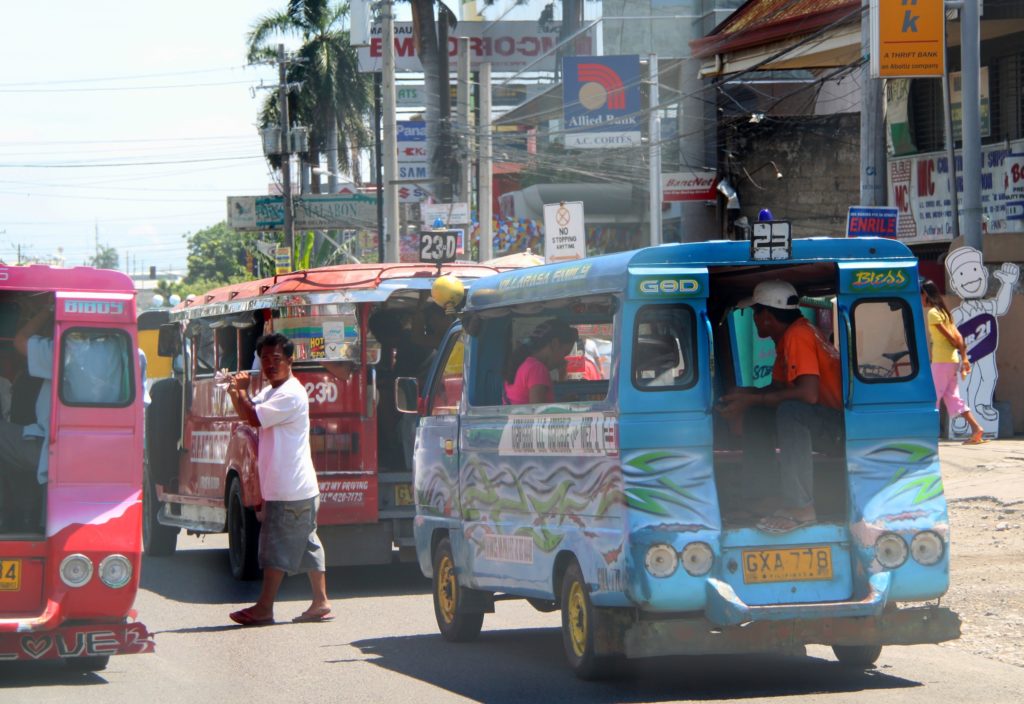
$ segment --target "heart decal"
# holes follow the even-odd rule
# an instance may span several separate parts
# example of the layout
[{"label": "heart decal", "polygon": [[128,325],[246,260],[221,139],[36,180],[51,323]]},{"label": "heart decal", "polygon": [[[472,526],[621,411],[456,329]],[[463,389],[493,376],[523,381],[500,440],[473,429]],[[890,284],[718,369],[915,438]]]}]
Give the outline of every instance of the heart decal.
[{"label": "heart decal", "polygon": [[52,646],[52,640],[50,636],[46,635],[37,635],[33,636],[26,636],[22,637],[21,642],[22,650],[36,660],[46,654]]}]

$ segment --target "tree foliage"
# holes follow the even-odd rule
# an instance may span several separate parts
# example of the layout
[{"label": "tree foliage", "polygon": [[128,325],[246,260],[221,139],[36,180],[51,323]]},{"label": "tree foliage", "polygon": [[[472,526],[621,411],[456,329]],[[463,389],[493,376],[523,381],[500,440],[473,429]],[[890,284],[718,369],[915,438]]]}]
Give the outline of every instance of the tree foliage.
[{"label": "tree foliage", "polygon": [[[223,221],[214,225],[187,236],[188,247],[187,262],[188,270],[183,283],[192,293],[194,285],[201,282],[211,288],[253,278],[247,264],[255,254],[255,235],[234,230]],[[179,296],[183,292],[178,290]]]},{"label": "tree foliage", "polygon": [[101,245],[97,245],[97,250],[95,255],[87,259],[87,265],[97,268],[117,270],[119,267],[119,255],[116,249],[112,246],[99,244]]}]

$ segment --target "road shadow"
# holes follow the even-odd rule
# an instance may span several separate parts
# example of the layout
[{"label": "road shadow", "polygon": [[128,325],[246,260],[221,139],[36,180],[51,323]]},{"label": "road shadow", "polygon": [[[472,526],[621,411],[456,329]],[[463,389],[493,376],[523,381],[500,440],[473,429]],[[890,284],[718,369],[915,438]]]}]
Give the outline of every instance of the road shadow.
[{"label": "road shadow", "polygon": [[98,673],[90,672],[85,673],[74,671],[58,661],[20,661],[16,662],[0,662],[0,689],[28,687],[35,686],[52,686],[56,685],[73,686],[84,686],[105,685],[109,682]]},{"label": "road shadow", "polygon": [[[197,604],[236,604],[256,600],[260,590],[260,580],[240,581],[231,578],[226,549],[203,547],[179,550],[174,556],[162,558],[143,557],[139,587],[178,602]],[[327,573],[328,595],[333,599],[367,596],[398,596],[430,593],[430,582],[423,577],[416,563],[396,563],[387,565],[359,567],[329,567]],[[309,583],[306,575],[297,575],[285,579],[278,596],[281,601],[300,601],[309,599]]]},{"label": "road shadow", "polygon": [[353,642],[377,666],[421,680],[477,702],[529,702],[546,701],[602,703],[691,700],[706,701],[815,694],[891,690],[923,686],[918,682],[890,675],[876,669],[861,671],[843,667],[836,662],[812,657],[789,657],[766,655],[678,657],[618,662],[606,680],[586,683],[575,678],[566,665],[559,629],[526,629],[484,632],[475,643],[449,644],[438,635],[369,639]]}]

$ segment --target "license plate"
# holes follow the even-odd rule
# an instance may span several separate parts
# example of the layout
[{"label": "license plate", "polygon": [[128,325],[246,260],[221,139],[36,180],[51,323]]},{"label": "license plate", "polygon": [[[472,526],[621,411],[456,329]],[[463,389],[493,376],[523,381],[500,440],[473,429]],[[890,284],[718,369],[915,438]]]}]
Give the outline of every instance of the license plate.
[{"label": "license plate", "polygon": [[398,506],[409,506],[414,505],[414,500],[411,485],[405,484],[399,484],[394,486],[395,494],[395,504]]},{"label": "license plate", "polygon": [[0,559],[0,591],[19,591],[21,583],[21,559]]},{"label": "license plate", "polygon": [[743,581],[748,584],[795,581],[831,580],[833,575],[830,546],[812,546],[810,547],[791,547],[779,549],[743,550]]}]

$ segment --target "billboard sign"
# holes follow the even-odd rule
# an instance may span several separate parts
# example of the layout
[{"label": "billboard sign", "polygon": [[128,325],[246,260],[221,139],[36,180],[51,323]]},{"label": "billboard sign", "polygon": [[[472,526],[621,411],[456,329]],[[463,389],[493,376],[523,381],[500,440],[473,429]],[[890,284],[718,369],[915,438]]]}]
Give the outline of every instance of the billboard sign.
[{"label": "billboard sign", "polygon": [[467,202],[455,202],[449,203],[421,204],[420,208],[423,227],[431,227],[438,218],[447,226],[458,224],[470,224],[469,208]]},{"label": "billboard sign", "polygon": [[896,2],[892,0],[870,0],[871,58],[871,74],[874,78],[943,76],[945,67],[945,11],[944,0],[917,0]]},{"label": "billboard sign", "polygon": [[640,79],[640,64],[638,55],[622,56],[568,56],[563,58],[563,99],[565,148],[608,148],[638,146],[641,142],[641,130],[638,118],[641,112]]},{"label": "billboard sign", "polygon": [[[334,195],[306,195],[293,198],[294,228],[300,230],[348,229],[377,226],[376,197],[362,194]],[[245,196],[241,197],[227,197],[228,227],[243,231],[263,231],[282,230],[284,226],[284,205],[282,196]]]},{"label": "billboard sign", "polygon": [[[554,70],[556,66],[554,48],[558,41],[560,22],[548,23],[542,28],[537,21],[462,21],[449,38],[448,50],[450,66],[453,71],[457,69],[458,37],[468,37],[470,41],[471,69],[476,71],[482,63],[491,63],[493,72],[514,72],[524,70]],[[396,72],[422,72],[423,68],[416,51],[412,22],[395,22],[395,50]],[[382,52],[382,26],[376,23],[371,29],[370,45],[357,48],[360,72],[381,72],[383,63]],[[580,41],[590,44],[592,35],[580,36]]]},{"label": "billboard sign", "polygon": [[713,201],[717,200],[716,181],[716,173],[712,171],[689,171],[681,172],[662,174],[662,184],[663,202],[698,201]]},{"label": "billboard sign", "polygon": [[847,230],[847,237],[875,236],[896,239],[898,230],[898,208],[883,206],[851,206],[848,211]]}]

